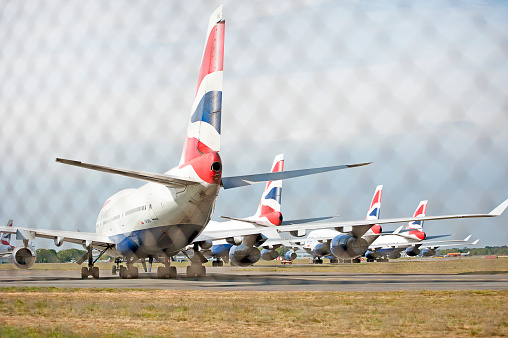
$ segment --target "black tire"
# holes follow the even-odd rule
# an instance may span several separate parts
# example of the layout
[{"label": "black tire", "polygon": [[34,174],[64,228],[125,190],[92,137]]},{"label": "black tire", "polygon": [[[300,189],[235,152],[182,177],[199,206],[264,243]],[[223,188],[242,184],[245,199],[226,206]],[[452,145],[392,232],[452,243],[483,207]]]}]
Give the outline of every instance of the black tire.
[{"label": "black tire", "polygon": [[81,272],[81,278],[83,279],[87,279],[89,275],[89,272],[87,267],[82,267]]},{"label": "black tire", "polygon": [[131,277],[131,279],[137,279],[138,277],[139,271],[137,267],[131,267],[131,269],[129,269],[129,274]]},{"label": "black tire", "polygon": [[99,269],[98,267],[94,267],[90,270],[92,270],[91,273],[92,277],[95,279],[99,279]]},{"label": "black tire", "polygon": [[120,266],[120,270],[119,275],[121,279],[126,279],[128,277],[127,274],[127,268],[123,266]]},{"label": "black tire", "polygon": [[116,275],[117,273],[117,267],[118,266],[114,265],[113,264],[112,269],[111,271],[113,275]]},{"label": "black tire", "polygon": [[171,278],[176,278],[177,276],[177,271],[176,267],[172,266],[171,266],[169,267],[168,268],[168,277]]}]

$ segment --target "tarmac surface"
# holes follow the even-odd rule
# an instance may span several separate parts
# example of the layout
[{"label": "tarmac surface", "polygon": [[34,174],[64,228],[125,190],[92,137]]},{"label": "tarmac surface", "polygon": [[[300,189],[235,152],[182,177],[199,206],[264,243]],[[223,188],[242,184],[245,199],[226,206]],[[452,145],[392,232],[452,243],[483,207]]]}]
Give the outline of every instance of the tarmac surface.
[{"label": "tarmac surface", "polygon": [[99,279],[95,280],[90,277],[83,281],[80,276],[80,271],[58,271],[24,270],[0,271],[0,287],[64,287],[87,288],[125,288],[150,289],[195,290],[239,291],[387,291],[412,290],[508,290],[508,274],[392,274],[289,272],[265,272],[227,267],[207,267],[207,276],[199,278],[187,278],[185,274],[185,268],[178,268],[178,277],[174,279],[157,279],[155,270],[150,273],[145,273],[140,270],[138,279],[121,279],[107,270],[101,270]]}]

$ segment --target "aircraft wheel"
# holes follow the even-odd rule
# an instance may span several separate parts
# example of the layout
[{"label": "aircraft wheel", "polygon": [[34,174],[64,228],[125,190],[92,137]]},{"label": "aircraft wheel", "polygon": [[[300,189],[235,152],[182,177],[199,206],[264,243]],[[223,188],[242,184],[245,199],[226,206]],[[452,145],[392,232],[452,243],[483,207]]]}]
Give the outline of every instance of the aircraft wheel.
[{"label": "aircraft wheel", "polygon": [[82,267],[81,272],[81,278],[83,279],[87,279],[89,275],[88,272],[88,268],[86,267]]},{"label": "aircraft wheel", "polygon": [[187,277],[195,277],[206,276],[206,269],[204,266],[200,265],[191,265],[187,267]]},{"label": "aircraft wheel", "polygon": [[172,266],[171,266],[169,267],[168,268],[168,274],[169,278],[176,278],[177,276],[177,271],[176,267]]},{"label": "aircraft wheel", "polygon": [[129,274],[131,277],[131,279],[137,279],[138,277],[138,275],[139,271],[137,267],[131,267],[129,270]]},{"label": "aircraft wheel", "polygon": [[99,277],[99,268],[97,267],[92,267],[91,270],[91,274],[94,279],[98,279]]},{"label": "aircraft wheel", "polygon": [[112,269],[111,271],[113,275],[116,275],[117,273],[117,268],[115,264],[114,266],[113,264]]},{"label": "aircraft wheel", "polygon": [[123,266],[120,266],[119,278],[120,277],[122,279],[126,279],[127,277],[127,268]]}]

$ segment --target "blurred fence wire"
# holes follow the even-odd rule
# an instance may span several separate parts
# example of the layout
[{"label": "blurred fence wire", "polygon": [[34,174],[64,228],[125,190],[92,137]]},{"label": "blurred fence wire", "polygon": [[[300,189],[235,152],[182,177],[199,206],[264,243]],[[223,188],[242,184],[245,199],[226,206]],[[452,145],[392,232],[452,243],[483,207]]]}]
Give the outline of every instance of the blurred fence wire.
[{"label": "blurred fence wire", "polygon": [[[368,167],[284,182],[283,211],[286,219],[341,214],[343,219],[363,219],[376,184],[384,184],[383,217],[410,215],[421,199],[429,199],[429,214],[488,211],[507,197],[508,188],[508,2],[472,1],[225,1],[226,32],[221,156],[227,176],[268,170],[274,156],[284,152],[287,169],[373,161]],[[208,16],[220,4],[201,1],[0,1],[0,140],[0,222],[13,218],[18,225],[94,232],[95,217],[106,198],[122,188],[141,186],[138,181],[57,165],[53,159],[60,157],[160,173],[178,164],[198,73]],[[249,187],[220,193],[215,215],[245,217],[254,213],[263,187]],[[501,220],[454,224],[445,233],[472,233],[488,245],[507,244],[508,234]],[[427,225],[442,234],[443,223]]]}]

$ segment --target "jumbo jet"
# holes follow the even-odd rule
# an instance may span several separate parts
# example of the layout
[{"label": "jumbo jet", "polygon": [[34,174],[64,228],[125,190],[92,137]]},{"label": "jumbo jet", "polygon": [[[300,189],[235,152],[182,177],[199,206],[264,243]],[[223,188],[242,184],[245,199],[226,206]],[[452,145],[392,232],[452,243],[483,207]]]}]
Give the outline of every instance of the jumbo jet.
[{"label": "jumbo jet", "polygon": [[[194,253],[190,264],[187,268],[187,276],[204,276],[206,271],[202,264],[207,261],[199,250],[216,240],[241,238],[241,243],[236,250],[238,255],[251,255],[248,249],[261,243],[267,238],[263,233],[274,228],[230,229],[202,233],[211,218],[220,188],[229,189],[264,182],[291,178],[366,165],[367,163],[229,177],[222,177],[223,164],[219,155],[221,127],[223,62],[225,24],[221,5],[210,17],[194,101],[192,107],[184,146],[179,165],[164,173],[154,173],[104,166],[57,158],[57,162],[82,168],[130,177],[149,182],[139,188],[122,190],[107,199],[99,213],[95,233],[16,227],[0,227],[0,232],[15,233],[16,239],[22,241],[23,245],[13,250],[13,259],[20,268],[28,268],[34,264],[33,249],[27,243],[36,237],[52,239],[57,247],[66,242],[82,245],[88,252],[76,263],[81,264],[88,259],[88,267],[81,268],[81,278],[99,277],[99,270],[92,255],[92,249],[100,250],[99,257],[104,253],[117,258],[116,263],[121,278],[138,278],[138,269],[132,264],[148,259],[149,263],[155,259],[164,264],[156,271],[159,277],[176,277],[176,268],[170,265],[170,259],[192,243]],[[361,237],[375,224],[395,223],[412,221],[412,218],[396,218],[376,221],[369,220],[327,223],[296,223],[274,227],[278,233],[288,232],[299,237],[305,236],[306,231],[333,227],[345,234],[335,237],[331,244],[331,251],[337,257],[362,255],[367,251],[368,243]],[[499,216],[508,205],[508,199],[488,214],[454,215],[426,217],[424,220]],[[126,261],[126,266],[119,266],[122,259]]]},{"label": "jumbo jet", "polygon": [[[471,235],[462,240],[430,241],[434,239],[447,236],[447,235],[428,236],[423,230],[424,221],[414,221],[408,223],[403,231],[401,226],[391,234],[386,234],[377,238],[369,247],[369,249],[365,255],[368,261],[388,261],[388,258],[393,259],[401,258],[401,253],[405,251],[406,254],[411,257],[419,255],[421,253],[425,256],[432,256],[436,254],[436,249],[440,247],[451,246],[460,243],[464,245],[474,245],[478,243],[478,240],[468,244]],[[414,213],[413,217],[418,218],[424,217],[427,209],[428,201],[425,200],[420,202]]]}]

